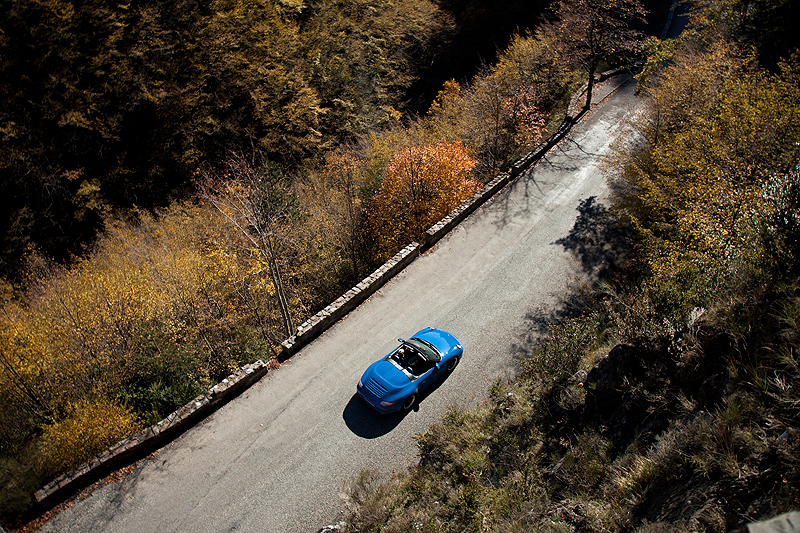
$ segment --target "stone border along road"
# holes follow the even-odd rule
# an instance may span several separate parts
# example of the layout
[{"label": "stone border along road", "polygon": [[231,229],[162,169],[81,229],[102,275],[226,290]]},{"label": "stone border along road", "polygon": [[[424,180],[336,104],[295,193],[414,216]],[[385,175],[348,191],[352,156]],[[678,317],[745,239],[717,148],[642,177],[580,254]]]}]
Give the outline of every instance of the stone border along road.
[{"label": "stone border along road", "polygon": [[[76,469],[61,476],[35,493],[36,511],[41,513],[59,504],[116,470],[129,465],[166,445],[251,386],[267,374],[269,365],[259,360],[230,376],[154,425],[118,443]],[[278,358],[282,362],[288,359],[368,298],[418,257],[422,251],[427,250],[512,180],[541,158],[567,134],[571,128],[584,115],[580,110],[574,118],[568,114],[557,131],[537,148],[514,164],[510,174],[499,175],[476,194],[427,231],[425,244],[411,243],[370,275],[331,304],[298,327],[297,334],[282,343],[282,351]],[[629,70],[624,67],[603,73],[595,88],[594,105],[599,104],[630,78]],[[576,106],[586,87],[584,86],[573,98],[569,108],[571,112],[577,111]],[[610,83],[601,83],[613,77],[620,78]]]}]

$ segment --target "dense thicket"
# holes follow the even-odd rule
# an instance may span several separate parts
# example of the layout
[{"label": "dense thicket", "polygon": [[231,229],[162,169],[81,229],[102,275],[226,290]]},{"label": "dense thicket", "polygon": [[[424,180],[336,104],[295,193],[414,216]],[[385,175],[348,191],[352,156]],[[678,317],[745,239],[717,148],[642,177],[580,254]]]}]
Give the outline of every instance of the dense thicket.
[{"label": "dense thicket", "polygon": [[548,3],[470,1],[437,3],[431,0],[391,1],[282,0],[150,1],[115,4],[100,2],[4,0],[0,3],[0,213],[0,273],[20,275],[19,259],[33,246],[61,262],[93,241],[104,211],[165,206],[171,200],[187,198],[194,172],[221,168],[230,150],[256,150],[290,171],[343,142],[392,120],[397,111],[424,111],[444,79],[471,77],[481,59],[491,59],[499,46],[505,46],[514,28],[527,29]]},{"label": "dense thicket", "polygon": [[0,27],[0,126],[3,136],[0,157],[2,212],[3,271],[14,271],[17,260],[30,244],[61,260],[91,240],[103,209],[137,205],[147,208],[186,196],[194,171],[219,166],[230,149],[256,149],[291,167],[316,154],[320,147],[376,125],[389,116],[389,105],[401,106],[407,90],[453,30],[450,18],[428,1],[398,3],[318,2],[306,8],[300,3],[267,0],[256,2],[142,2],[110,5],[104,2],[51,2],[3,0]]},{"label": "dense thicket", "polygon": [[[193,171],[221,160],[229,148],[251,144],[287,159],[303,157],[314,144],[318,97],[308,86],[307,77],[289,57],[296,56],[300,40],[297,24],[279,3],[266,1],[244,5],[240,2],[151,2],[109,5],[103,2],[5,2],[2,11],[2,117],[3,139],[0,164],[3,205],[2,230],[5,262],[17,260],[28,245],[39,246],[45,253],[63,259],[68,252],[80,252],[80,244],[89,242],[104,208],[163,205],[166,199],[183,195]],[[6,271],[18,265],[5,263]]]},{"label": "dense thicket", "polygon": [[[419,438],[420,465],[382,485],[365,471],[351,485],[354,507],[346,531],[558,531],[725,532],[796,509],[800,496],[800,375],[799,178],[800,154],[800,67],[795,50],[755,39],[750,30],[775,23],[769,14],[794,9],[791,2],[731,2],[715,2],[696,12],[690,30],[677,42],[651,42],[652,56],[639,82],[646,102],[631,143],[622,143],[609,171],[616,191],[611,209],[585,202],[573,232],[564,243],[581,258],[618,254],[628,243],[636,246],[615,259],[628,267],[581,296],[578,316],[552,325],[542,340],[537,320],[517,380],[492,386],[489,400],[473,411],[453,410]],[[786,37],[792,30],[788,19],[771,30]],[[598,239],[622,233],[618,243]],[[765,52],[768,69],[758,61]]]}]

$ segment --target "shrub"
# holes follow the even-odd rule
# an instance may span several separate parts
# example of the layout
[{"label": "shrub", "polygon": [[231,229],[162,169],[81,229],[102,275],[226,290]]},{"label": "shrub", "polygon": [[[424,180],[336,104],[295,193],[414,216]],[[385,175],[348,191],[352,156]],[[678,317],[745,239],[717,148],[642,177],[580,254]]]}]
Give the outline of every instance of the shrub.
[{"label": "shrub", "polygon": [[140,421],[132,410],[115,402],[103,399],[81,400],[71,406],[71,411],[63,420],[46,426],[38,442],[37,469],[42,477],[53,476],[63,471],[77,467],[113,444],[139,430],[141,426]]},{"label": "shrub", "polygon": [[557,325],[550,326],[547,336],[522,361],[523,373],[522,377],[542,386],[544,391],[562,382],[577,372],[587,355],[591,353],[598,345],[602,338],[602,323],[603,317],[600,313],[592,312],[584,316],[571,319]]}]

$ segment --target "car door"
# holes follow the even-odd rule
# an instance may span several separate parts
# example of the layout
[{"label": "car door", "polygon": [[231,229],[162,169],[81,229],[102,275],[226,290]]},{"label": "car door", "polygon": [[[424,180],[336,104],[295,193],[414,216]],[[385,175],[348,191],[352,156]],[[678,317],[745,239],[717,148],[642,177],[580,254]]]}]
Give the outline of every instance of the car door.
[{"label": "car door", "polygon": [[433,381],[435,381],[436,377],[438,374],[438,367],[436,364],[419,378],[420,383],[417,390],[421,392],[428,388]]}]

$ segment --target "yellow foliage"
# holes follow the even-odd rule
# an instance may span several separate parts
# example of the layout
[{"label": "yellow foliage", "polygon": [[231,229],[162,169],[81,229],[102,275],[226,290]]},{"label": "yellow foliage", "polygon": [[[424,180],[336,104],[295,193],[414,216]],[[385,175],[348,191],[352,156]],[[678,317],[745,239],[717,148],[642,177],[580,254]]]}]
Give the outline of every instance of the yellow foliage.
[{"label": "yellow foliage", "polygon": [[[274,305],[274,287],[259,273],[266,267],[258,257],[241,256],[231,241],[236,235],[210,206],[175,205],[156,217],[141,212],[136,223],[109,222],[93,253],[66,267],[31,258],[34,269],[25,295],[17,296],[4,284],[0,326],[0,436],[7,442],[16,442],[41,427],[45,431],[39,450],[42,471],[52,475],[74,466],[73,456],[81,459],[133,431],[136,417],[126,408],[93,398],[125,398],[148,416],[165,415],[152,410],[175,408],[201,388],[237,369],[242,363],[271,355],[265,345],[270,334],[276,343],[283,339],[273,326],[279,324]],[[98,416],[105,408],[111,429]],[[247,346],[234,341],[247,338]]]},{"label": "yellow foliage", "polygon": [[719,275],[743,262],[755,264],[764,253],[758,235],[762,215],[768,209],[763,192],[765,183],[772,176],[786,172],[797,164],[796,139],[800,138],[800,89],[792,80],[793,65],[780,75],[770,75],[757,69],[753,58],[726,45],[717,44],[704,51],[692,50],[685,52],[647,88],[650,106],[639,126],[649,146],[632,157],[626,156],[628,163],[619,176],[624,184],[619,190],[632,192],[622,204],[635,219],[644,237],[650,273],[656,279],[674,279],[691,270],[710,279],[715,269]]},{"label": "yellow foliage", "polygon": [[301,228],[307,259],[303,266],[310,277],[328,285],[337,285],[337,276],[346,278],[350,281],[360,280],[365,272],[367,260],[364,256],[364,198],[371,179],[367,158],[359,155],[353,147],[344,147],[327,154],[324,165],[318,173],[309,175],[295,187],[300,204],[307,215]]},{"label": "yellow foliage", "polygon": [[64,420],[46,426],[38,442],[37,467],[42,475],[50,476],[77,467],[113,444],[141,429],[141,425],[135,414],[129,409],[109,400],[97,399],[95,400],[80,400],[70,406],[70,412]]},{"label": "yellow foliage", "polygon": [[428,126],[436,138],[443,141],[454,141],[459,139],[463,130],[464,112],[466,105],[466,96],[460,84],[454,80],[448,80],[437,95],[429,109],[426,120]]},{"label": "yellow foliage", "polygon": [[[441,142],[463,142],[472,157],[477,159],[485,173],[491,178],[508,165],[514,157],[540,142],[546,117],[540,110],[539,82],[533,68],[526,70],[514,61],[521,60],[520,50],[515,48],[516,55],[511,60],[510,49],[503,56],[506,61],[498,66],[474,78],[469,86],[464,87],[452,80],[446,82],[431,106],[426,117],[419,125],[418,131],[425,134],[428,143]],[[529,63],[535,63],[534,58],[528,57]],[[527,41],[518,39],[515,43]]]}]

